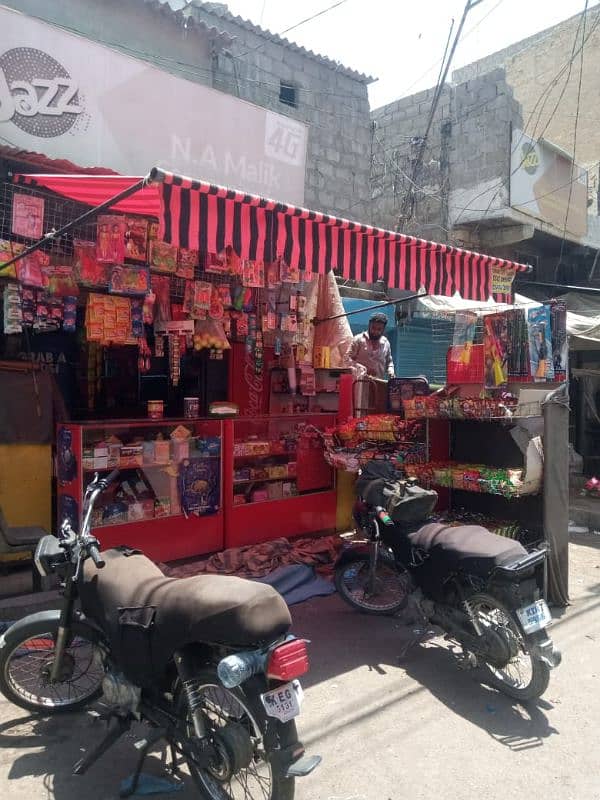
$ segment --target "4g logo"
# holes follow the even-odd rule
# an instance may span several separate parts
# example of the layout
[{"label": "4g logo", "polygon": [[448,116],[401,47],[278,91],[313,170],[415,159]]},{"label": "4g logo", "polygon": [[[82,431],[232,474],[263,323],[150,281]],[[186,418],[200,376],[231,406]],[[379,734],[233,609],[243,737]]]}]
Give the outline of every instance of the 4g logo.
[{"label": "4g logo", "polygon": [[0,55],[0,123],[10,121],[30,135],[47,138],[60,136],[68,132],[84,109],[81,102],[78,86],[61,64],[44,52],[33,48],[14,48]]}]

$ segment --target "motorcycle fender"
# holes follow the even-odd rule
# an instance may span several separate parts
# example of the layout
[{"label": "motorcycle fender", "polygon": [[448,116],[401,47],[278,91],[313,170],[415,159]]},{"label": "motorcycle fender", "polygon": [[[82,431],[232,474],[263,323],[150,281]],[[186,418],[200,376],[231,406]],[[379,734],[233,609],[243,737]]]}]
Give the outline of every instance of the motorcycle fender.
[{"label": "motorcycle fender", "polygon": [[[29,615],[14,623],[0,638],[0,649],[22,639],[23,634],[29,627],[47,625],[49,630],[59,625],[61,609],[51,609]],[[81,615],[75,615],[72,624],[72,631],[95,643],[100,643],[103,639],[103,633],[91,622]]]},{"label": "motorcycle fender", "polygon": [[[336,569],[341,566],[365,558],[369,558],[370,553],[368,543],[362,544],[350,546],[344,549],[338,557],[335,564]],[[395,560],[392,554],[381,546],[378,553],[378,558],[391,566],[395,566]]]},{"label": "motorcycle fender", "polygon": [[542,661],[551,669],[555,668],[560,665],[562,658],[560,651],[554,649],[554,645],[552,640],[544,631],[540,631],[530,637],[529,647],[532,655]]}]

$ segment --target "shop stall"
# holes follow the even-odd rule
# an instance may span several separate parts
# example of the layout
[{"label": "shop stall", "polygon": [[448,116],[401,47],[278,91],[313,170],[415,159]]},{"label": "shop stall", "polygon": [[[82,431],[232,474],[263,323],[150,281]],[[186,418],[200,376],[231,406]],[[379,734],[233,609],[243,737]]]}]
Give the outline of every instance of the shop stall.
[{"label": "shop stall", "polygon": [[352,332],[341,317],[335,275],[368,282],[383,279],[389,287],[483,300],[509,301],[513,276],[527,266],[386,231],[155,170],[145,179],[110,176],[19,175],[4,187],[0,205],[0,280],[3,296],[3,354],[45,360],[56,373],[70,414],[56,432],[57,517],[79,521],[82,495],[92,473],[120,469],[120,479],[95,512],[94,529],[105,546],[122,542],[145,549],[152,558],[170,560],[279,537],[336,528],[336,472],[324,457],[322,433],[349,414],[344,392],[354,379],[345,356]]},{"label": "shop stall", "polygon": [[[378,404],[366,413],[355,405],[352,416],[325,434],[328,462],[336,468],[356,472],[370,460],[389,460],[407,478],[417,478],[420,485],[437,489],[440,498],[436,512],[443,521],[479,524],[532,548],[545,541],[551,546],[546,591],[553,601],[563,606],[568,600],[568,454],[568,425],[566,303],[559,301],[513,305],[487,303],[469,309],[467,302],[459,301],[462,310],[452,312],[451,338],[447,352],[446,381],[443,387],[432,387],[426,378],[392,378]],[[430,298],[421,302],[435,313],[443,313],[447,322],[450,314],[438,308],[450,305]]]}]

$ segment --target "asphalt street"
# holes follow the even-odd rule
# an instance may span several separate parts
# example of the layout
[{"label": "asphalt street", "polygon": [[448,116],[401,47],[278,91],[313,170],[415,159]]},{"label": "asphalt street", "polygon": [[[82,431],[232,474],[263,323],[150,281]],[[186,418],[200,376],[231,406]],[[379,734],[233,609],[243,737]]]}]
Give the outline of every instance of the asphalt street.
[{"label": "asphalt street", "polygon": [[[336,595],[293,607],[294,631],[310,639],[312,669],[303,681],[305,698],[298,726],[308,751],[320,753],[324,760],[318,771],[297,783],[296,800],[430,800],[437,798],[504,800],[508,797],[553,797],[562,800],[600,800],[600,761],[597,748],[600,713],[600,536],[578,536],[571,546],[571,607],[557,615],[551,632],[563,655],[563,664],[553,673],[548,691],[539,703],[523,707],[478,682],[478,672],[459,670],[447,643],[436,639],[403,653],[411,632],[399,619],[367,617],[348,609]],[[142,729],[127,736],[82,778],[71,775],[71,766],[102,732],[86,713],[39,720],[0,699],[0,796],[16,800],[39,798],[105,800],[118,797],[119,783],[131,773],[135,759],[134,741],[143,735]],[[165,753],[158,751],[148,760],[146,771],[161,775]],[[173,796],[185,800],[199,796],[192,783],[184,778],[184,789]]]}]

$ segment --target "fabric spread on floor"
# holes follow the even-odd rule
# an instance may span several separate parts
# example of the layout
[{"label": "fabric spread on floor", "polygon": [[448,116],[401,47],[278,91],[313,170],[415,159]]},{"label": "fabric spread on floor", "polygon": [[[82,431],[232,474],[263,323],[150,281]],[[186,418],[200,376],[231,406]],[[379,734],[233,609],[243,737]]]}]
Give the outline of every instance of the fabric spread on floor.
[{"label": "fabric spread on floor", "polygon": [[291,541],[284,538],[280,538],[263,543],[236,548],[231,548],[213,555],[205,560],[176,565],[159,564],[165,575],[172,577],[187,577],[204,572],[230,574],[250,578],[262,578],[280,567],[296,564],[303,564],[314,567],[319,574],[331,574],[339,551],[342,546],[342,540],[336,535],[314,538],[302,538]]}]

